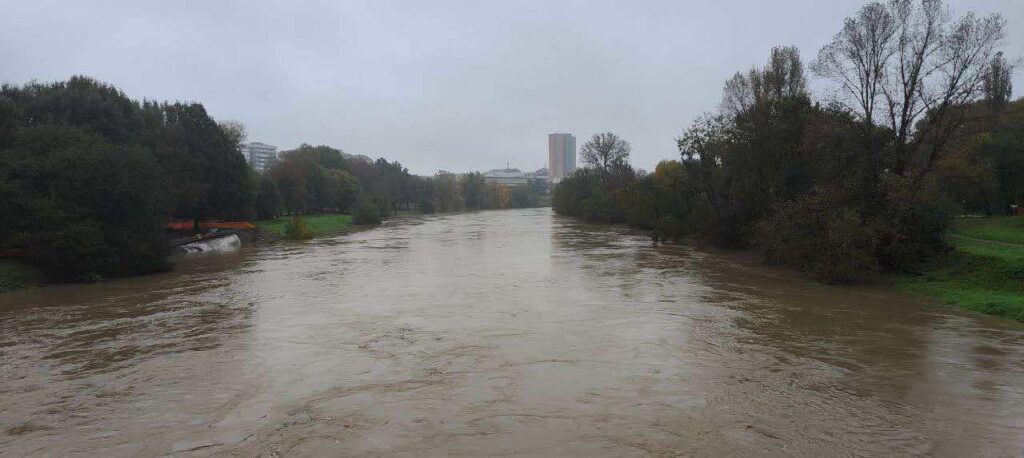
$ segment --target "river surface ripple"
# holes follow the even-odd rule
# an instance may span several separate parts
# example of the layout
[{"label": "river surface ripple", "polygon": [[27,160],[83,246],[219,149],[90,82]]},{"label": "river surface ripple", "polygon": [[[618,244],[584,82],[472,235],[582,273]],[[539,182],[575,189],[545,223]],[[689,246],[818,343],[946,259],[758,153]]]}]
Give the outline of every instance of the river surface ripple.
[{"label": "river surface ripple", "polygon": [[553,215],[549,209],[527,209],[402,219],[373,230],[303,243],[285,243],[184,260],[175,272],[90,285],[71,285],[0,294],[0,455],[434,455],[632,456],[637,455],[883,455],[1020,456],[1024,447],[1024,329],[1015,323],[956,310],[883,288],[841,288],[822,285],[730,256],[679,246],[653,246],[646,236],[620,228],[586,224]]}]

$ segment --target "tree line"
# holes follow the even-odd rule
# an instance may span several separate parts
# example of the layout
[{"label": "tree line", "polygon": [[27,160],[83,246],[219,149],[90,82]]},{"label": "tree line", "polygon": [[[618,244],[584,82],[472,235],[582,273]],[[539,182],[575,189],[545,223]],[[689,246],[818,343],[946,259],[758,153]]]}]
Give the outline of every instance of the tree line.
[{"label": "tree line", "polygon": [[370,225],[400,210],[429,212],[536,205],[542,190],[534,186],[508,187],[487,185],[480,174],[422,177],[410,174],[400,163],[379,159],[373,163],[344,157],[341,151],[330,147],[304,145],[286,153],[266,174],[258,174],[248,166],[238,147],[246,133],[238,123],[217,123],[199,103],[135,101],[113,86],[80,75],[62,82],[0,85],[0,256],[16,256],[41,268],[56,280],[90,281],[103,277],[139,274],[167,269],[168,237],[166,226],[170,220],[192,220],[196,229],[203,220],[239,220],[327,212],[352,213],[357,223]]},{"label": "tree line", "polygon": [[996,50],[1005,37],[1005,23],[999,15],[953,17],[940,1],[868,3],[845,21],[841,30],[820,51],[810,67],[835,93],[818,101],[809,92],[807,70],[796,47],[775,47],[764,66],[736,74],[725,82],[720,109],[701,117],[677,139],[680,159],[660,162],[651,174],[630,168],[628,143],[611,133],[596,135],[582,147],[582,160],[589,166],[560,182],[553,193],[553,208],[562,214],[650,229],[656,241],[700,236],[721,247],[759,248],[767,261],[807,271],[827,282],[854,283],[868,281],[880,270],[911,270],[922,261],[948,248],[942,238],[953,215],[964,212],[1006,212],[1024,199],[1024,100],[1011,101],[1010,77],[1014,64]]},{"label": "tree line", "polygon": [[330,212],[353,213],[357,224],[378,222],[401,211],[422,213],[447,212],[466,210],[513,208],[538,206],[542,197],[547,193],[546,182],[531,179],[527,184],[511,186],[487,182],[482,173],[476,172],[458,175],[442,171],[431,177],[412,174],[398,162],[389,162],[382,158],[372,162],[353,157],[346,158],[343,151],[323,145],[314,147],[303,143],[298,149],[282,152],[279,160],[271,166],[267,173],[256,177],[259,190],[255,198],[257,218],[270,219],[280,216]]}]

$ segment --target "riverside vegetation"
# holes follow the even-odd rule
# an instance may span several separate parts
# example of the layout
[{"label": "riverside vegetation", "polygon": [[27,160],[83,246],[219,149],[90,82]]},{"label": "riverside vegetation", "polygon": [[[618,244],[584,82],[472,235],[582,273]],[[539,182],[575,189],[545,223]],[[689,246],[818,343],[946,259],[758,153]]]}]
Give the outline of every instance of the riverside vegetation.
[{"label": "riverside vegetation", "polygon": [[[1005,37],[1005,21],[998,15],[953,17],[940,1],[869,3],[847,19],[843,28],[820,51],[810,67],[840,95],[816,101],[808,89],[808,75],[796,47],[775,47],[765,66],[737,74],[725,82],[720,109],[699,119],[677,139],[680,159],[660,162],[652,173],[634,170],[628,163],[630,144],[612,133],[594,135],[581,149],[585,167],[557,185],[552,206],[560,214],[648,229],[656,241],[697,236],[721,247],[758,249],[767,262],[799,269],[827,283],[864,283],[876,280],[882,272],[916,275],[903,284],[977,310],[1024,319],[1024,303],[1021,299],[1024,262],[1020,248],[947,236],[954,215],[962,213],[1005,213],[1024,200],[1024,99],[1011,101],[1010,78],[1014,63],[997,50]],[[1020,241],[1019,226],[963,220],[954,225],[952,234],[972,234],[995,240]]]},{"label": "riverside vegetation", "polygon": [[488,185],[479,172],[458,176],[444,171],[432,177],[413,176],[399,162],[359,160],[331,147],[305,145],[282,154],[282,159],[264,174],[254,172],[238,150],[246,131],[240,123],[214,121],[199,103],[134,101],[115,87],[78,75],[64,82],[0,86],[0,215],[0,258],[0,291],[53,281],[93,281],[106,277],[142,274],[169,269],[166,225],[169,220],[208,220],[260,220],[257,225],[286,236],[287,217],[303,216],[307,231],[292,231],[298,238],[338,231],[348,224],[373,224],[400,211],[424,212],[536,206],[545,189],[537,183],[514,187]]}]

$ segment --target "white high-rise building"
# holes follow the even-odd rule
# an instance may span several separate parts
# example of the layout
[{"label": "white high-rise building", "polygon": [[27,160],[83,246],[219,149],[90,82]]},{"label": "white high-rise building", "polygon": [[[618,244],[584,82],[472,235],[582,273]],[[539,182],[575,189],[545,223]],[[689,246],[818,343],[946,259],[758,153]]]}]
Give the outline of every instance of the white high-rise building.
[{"label": "white high-rise building", "polygon": [[252,142],[247,144],[244,143],[240,145],[240,149],[250,166],[257,171],[262,173],[269,169],[277,159],[277,147],[272,145],[265,144],[258,142]]},{"label": "white high-rise building", "polygon": [[572,134],[566,133],[553,133],[549,135],[549,169],[550,179],[552,183],[557,183],[563,178],[573,173],[576,169],[576,139]]}]

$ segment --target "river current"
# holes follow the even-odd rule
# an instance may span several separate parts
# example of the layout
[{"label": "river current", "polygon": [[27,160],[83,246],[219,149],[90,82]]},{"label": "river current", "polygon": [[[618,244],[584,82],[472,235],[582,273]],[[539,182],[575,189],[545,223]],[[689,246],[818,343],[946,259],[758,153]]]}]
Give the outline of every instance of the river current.
[{"label": "river current", "polygon": [[697,456],[836,455],[1021,456],[1024,446],[1024,327],[1005,320],[965,312],[883,287],[830,287],[733,255],[674,245],[653,245],[645,234],[558,217],[548,209],[522,209],[400,219],[371,230],[301,243],[282,243],[181,259],[174,272],[86,285],[66,285],[0,294],[0,455],[150,456],[155,455],[364,455]]}]

